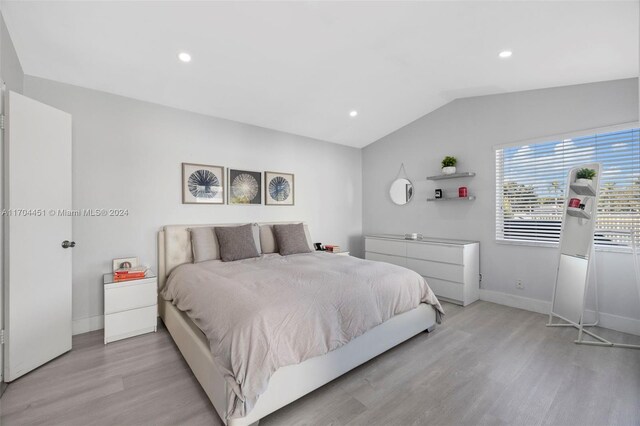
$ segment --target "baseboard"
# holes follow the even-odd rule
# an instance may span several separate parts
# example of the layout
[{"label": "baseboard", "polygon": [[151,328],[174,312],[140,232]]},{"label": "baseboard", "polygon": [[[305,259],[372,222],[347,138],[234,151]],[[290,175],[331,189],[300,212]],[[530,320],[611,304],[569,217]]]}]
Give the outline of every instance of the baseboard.
[{"label": "baseboard", "polygon": [[[610,329],[626,333],[640,336],[640,320],[601,312],[600,315],[600,326]],[[585,311],[585,320],[587,323],[595,321],[595,311]]]},{"label": "baseboard", "polygon": [[[486,301],[530,311],[543,314],[548,314],[551,306],[551,302],[530,298],[490,290],[480,289],[480,299]],[[602,312],[600,312],[600,326],[610,329],[640,336],[640,320]],[[595,312],[588,310],[585,313],[585,322],[592,322],[595,318]]]},{"label": "baseboard", "polygon": [[97,316],[90,317],[79,319],[73,320],[72,327],[72,334],[75,335],[97,330],[104,328],[104,318],[102,314]]},{"label": "baseboard", "polygon": [[550,310],[550,302],[536,299],[513,295],[506,293],[488,290],[484,289],[480,289],[480,299],[486,301],[539,313],[544,314],[548,314]]}]

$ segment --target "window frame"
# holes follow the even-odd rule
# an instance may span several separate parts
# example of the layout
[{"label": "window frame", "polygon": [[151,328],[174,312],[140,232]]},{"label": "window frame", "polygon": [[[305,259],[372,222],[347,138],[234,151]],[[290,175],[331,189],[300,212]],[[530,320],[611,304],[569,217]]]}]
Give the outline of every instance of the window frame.
[{"label": "window frame", "polygon": [[[608,126],[579,130],[563,133],[550,135],[496,145],[492,146],[494,162],[494,187],[493,194],[494,214],[493,218],[494,222],[494,242],[500,245],[551,248],[559,248],[559,242],[516,240],[502,239],[498,238],[498,215],[499,211],[498,204],[498,165],[495,159],[497,150],[528,145],[547,143],[560,140],[578,138],[603,133],[608,133],[636,129],[640,128],[640,121],[633,121]],[[632,246],[610,246],[594,244],[595,251],[603,252],[632,253]],[[636,247],[640,250],[640,244]]]}]

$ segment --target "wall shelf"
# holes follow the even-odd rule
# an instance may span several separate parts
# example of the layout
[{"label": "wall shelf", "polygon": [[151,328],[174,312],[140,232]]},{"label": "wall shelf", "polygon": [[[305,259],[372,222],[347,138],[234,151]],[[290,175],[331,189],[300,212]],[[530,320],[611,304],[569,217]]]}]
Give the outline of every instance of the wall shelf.
[{"label": "wall shelf", "polygon": [[438,180],[453,179],[458,178],[473,177],[477,174],[474,172],[459,172],[461,173],[457,173],[448,175],[440,175],[430,176],[425,179],[430,180],[434,180],[434,181]]},{"label": "wall shelf", "polygon": [[567,207],[567,213],[568,215],[584,219],[591,219],[591,215],[583,209],[571,207]]},{"label": "wall shelf", "polygon": [[575,182],[570,184],[570,187],[572,191],[578,195],[596,196],[596,192],[592,185],[593,184],[583,184]]},{"label": "wall shelf", "polygon": [[474,196],[469,196],[467,197],[455,197],[435,198],[427,198],[427,201],[431,202],[432,201],[472,201],[476,199],[476,197]]}]

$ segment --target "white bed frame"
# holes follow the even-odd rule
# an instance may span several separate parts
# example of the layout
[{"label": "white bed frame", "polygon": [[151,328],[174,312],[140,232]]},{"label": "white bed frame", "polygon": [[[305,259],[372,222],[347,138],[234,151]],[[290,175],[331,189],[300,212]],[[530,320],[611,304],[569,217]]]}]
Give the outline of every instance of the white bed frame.
[{"label": "white bed frame", "polygon": [[[228,387],[225,379],[219,371],[213,358],[206,337],[188,317],[169,302],[159,298],[159,313],[173,339],[222,420],[228,426],[244,426],[252,424],[271,413],[305,395],[391,348],[423,331],[432,331],[435,327],[435,311],[430,305],[422,304],[410,311],[394,317],[341,347],[324,355],[309,359],[299,364],[283,367],[277,370],[270,379],[267,391],[260,396],[255,406],[245,417],[226,419],[228,395],[232,392]],[[164,287],[166,280],[173,268],[184,263],[192,262],[192,252],[188,228],[217,225],[173,225],[163,227],[158,234],[158,275],[159,291]]]}]

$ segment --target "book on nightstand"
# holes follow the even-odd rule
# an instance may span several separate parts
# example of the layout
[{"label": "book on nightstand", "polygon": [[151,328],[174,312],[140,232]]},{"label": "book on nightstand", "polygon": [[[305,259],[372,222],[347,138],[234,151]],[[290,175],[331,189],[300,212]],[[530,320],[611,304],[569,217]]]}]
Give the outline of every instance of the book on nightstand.
[{"label": "book on nightstand", "polygon": [[145,278],[149,267],[143,266],[137,266],[130,268],[124,268],[116,269],[113,273],[114,281],[124,281]]},{"label": "book on nightstand", "polygon": [[339,246],[335,245],[325,245],[326,251],[333,253],[339,253],[341,250]]}]

